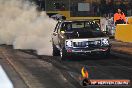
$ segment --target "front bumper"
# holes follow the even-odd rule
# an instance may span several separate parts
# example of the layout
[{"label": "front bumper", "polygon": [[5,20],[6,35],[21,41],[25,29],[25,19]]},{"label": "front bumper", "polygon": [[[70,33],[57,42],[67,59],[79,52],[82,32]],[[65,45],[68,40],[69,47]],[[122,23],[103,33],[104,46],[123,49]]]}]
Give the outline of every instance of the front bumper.
[{"label": "front bumper", "polygon": [[110,47],[105,47],[103,48],[93,49],[89,50],[91,49],[77,49],[71,48],[67,48],[65,52],[69,55],[98,55],[96,54],[101,55],[105,53],[109,53],[110,51]]}]

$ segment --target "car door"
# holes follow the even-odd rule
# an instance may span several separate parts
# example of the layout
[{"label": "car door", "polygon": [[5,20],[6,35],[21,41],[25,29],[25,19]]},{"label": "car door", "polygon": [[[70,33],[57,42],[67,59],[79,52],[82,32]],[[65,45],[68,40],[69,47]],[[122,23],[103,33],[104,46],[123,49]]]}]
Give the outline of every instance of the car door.
[{"label": "car door", "polygon": [[58,45],[59,44],[58,33],[58,32],[61,22],[58,22],[56,26],[52,35],[52,38],[54,45]]},{"label": "car door", "polygon": [[58,35],[59,41],[58,40],[59,43],[59,47],[60,45],[61,49],[65,46],[65,37],[66,39],[64,32],[65,34],[65,26],[63,26],[67,24],[64,22],[63,22],[60,27],[58,31]]},{"label": "car door", "polygon": [[58,40],[59,43],[59,47],[60,45],[61,49],[64,44],[64,36],[59,29],[58,33],[59,35],[58,34],[59,42]]}]

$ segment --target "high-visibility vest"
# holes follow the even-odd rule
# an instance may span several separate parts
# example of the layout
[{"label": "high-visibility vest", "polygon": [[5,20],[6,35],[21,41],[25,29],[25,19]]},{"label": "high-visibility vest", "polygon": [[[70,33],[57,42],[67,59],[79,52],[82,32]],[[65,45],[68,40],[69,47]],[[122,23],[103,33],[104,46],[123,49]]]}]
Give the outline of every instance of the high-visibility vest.
[{"label": "high-visibility vest", "polygon": [[124,20],[124,22],[126,22],[126,18],[124,13],[120,14],[122,13],[115,13],[114,16],[114,22],[116,22],[118,20]]}]

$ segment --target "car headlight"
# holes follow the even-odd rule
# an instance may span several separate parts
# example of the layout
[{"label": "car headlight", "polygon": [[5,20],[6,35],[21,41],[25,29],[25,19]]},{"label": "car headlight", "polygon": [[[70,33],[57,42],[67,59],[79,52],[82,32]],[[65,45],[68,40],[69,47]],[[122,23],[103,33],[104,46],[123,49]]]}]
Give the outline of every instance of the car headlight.
[{"label": "car headlight", "polygon": [[65,45],[68,47],[72,47],[72,41],[70,40],[66,40]]},{"label": "car headlight", "polygon": [[102,45],[106,45],[105,46],[109,45],[109,40],[107,39],[102,39]]}]

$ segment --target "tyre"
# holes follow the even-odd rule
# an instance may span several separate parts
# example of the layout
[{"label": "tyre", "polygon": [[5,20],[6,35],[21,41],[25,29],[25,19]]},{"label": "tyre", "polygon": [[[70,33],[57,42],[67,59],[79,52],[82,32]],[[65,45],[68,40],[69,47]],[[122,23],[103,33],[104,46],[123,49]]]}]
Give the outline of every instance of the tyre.
[{"label": "tyre", "polygon": [[107,51],[102,54],[102,58],[109,58],[110,54],[110,50]]},{"label": "tyre", "polygon": [[52,51],[53,56],[59,56],[60,55],[60,51],[59,51],[57,47],[56,49],[56,47],[53,43],[52,47],[53,45],[53,53]]},{"label": "tyre", "polygon": [[60,50],[61,61],[62,60],[66,60],[67,56],[67,54],[65,50],[66,49],[64,49]]}]

